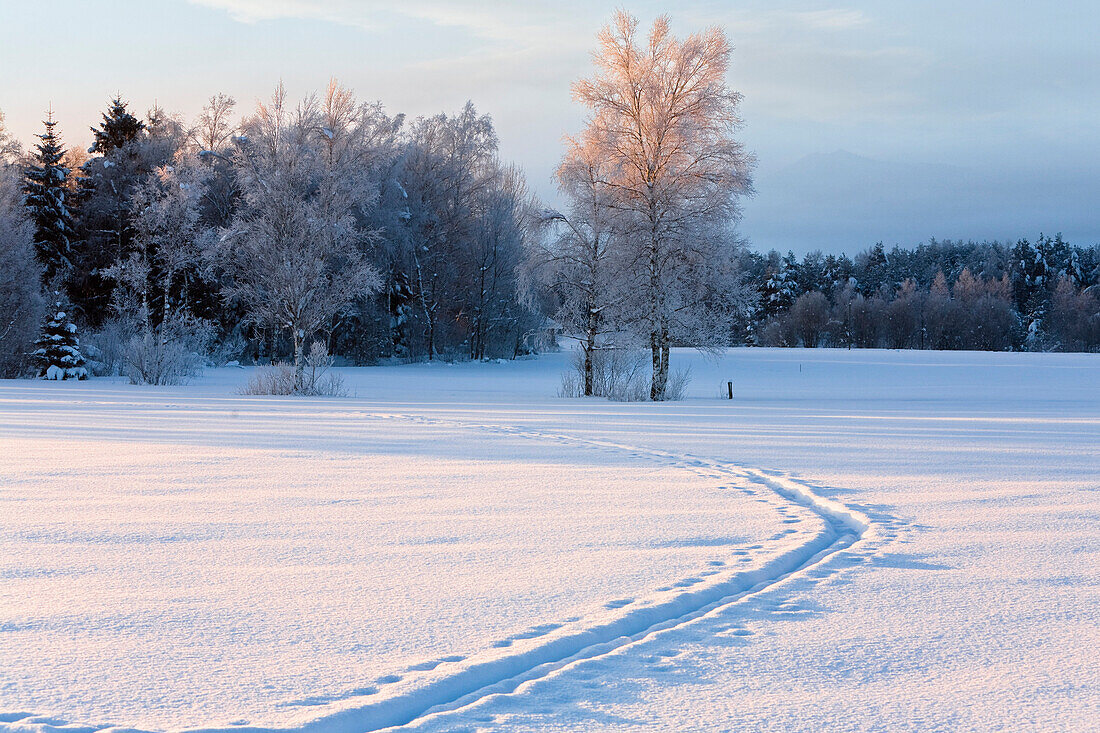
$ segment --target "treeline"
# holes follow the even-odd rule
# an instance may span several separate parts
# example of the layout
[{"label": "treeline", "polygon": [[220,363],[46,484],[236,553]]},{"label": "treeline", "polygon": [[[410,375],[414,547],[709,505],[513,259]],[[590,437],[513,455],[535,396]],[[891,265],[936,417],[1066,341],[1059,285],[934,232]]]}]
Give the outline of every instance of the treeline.
[{"label": "treeline", "polygon": [[752,194],[753,157],[740,144],[739,94],[725,85],[731,48],[719,28],[676,39],[662,17],[642,42],[636,19],[621,11],[600,34],[593,74],[573,85],[574,96],[590,114],[585,129],[568,143],[556,176],[563,202],[560,212],[534,201],[519,170],[499,159],[494,124],[469,103],[460,112],[408,120],[333,83],[322,93],[292,103],[281,88],[238,120],[234,99],[215,94],[194,121],[153,109],[139,119],[122,99],[111,100],[86,151],[66,147],[51,114],[34,148],[25,150],[0,128],[0,376],[35,374],[55,378],[124,373],[137,383],[172,383],[208,364],[292,362],[293,374],[279,382],[292,392],[308,391],[304,371],[328,364],[333,353],[354,365],[389,360],[515,358],[562,334],[580,342],[575,389],[578,394],[626,394],[666,400],[682,381],[670,367],[671,345],[717,349],[732,345],[1100,351],[1100,250],[1045,236],[1012,244],[935,241],[910,249],[877,245],[857,255],[752,253],[734,233],[742,197]]},{"label": "treeline", "polygon": [[[206,363],[293,361],[293,377],[274,380],[293,393],[313,391],[304,372],[335,354],[357,365],[390,359],[514,357],[537,349],[546,337],[581,334],[587,358],[611,349],[649,351],[650,385],[630,391],[657,401],[669,396],[671,346],[679,342],[715,348],[729,345],[732,318],[750,304],[753,294],[736,267],[742,246],[733,234],[740,196],[751,193],[752,157],[738,141],[740,95],[725,84],[731,46],[717,27],[677,39],[662,16],[641,43],[636,19],[621,11],[600,34],[593,75],[574,84],[574,96],[591,114],[585,132],[569,142],[557,177],[566,205],[562,213],[542,207],[529,195],[521,172],[499,159],[492,121],[469,104],[459,112],[406,121],[332,83],[325,94],[290,103],[281,88],[237,123],[234,100],[217,94],[191,122],[155,109],[139,120],[119,98],[106,109],[87,154],[65,148],[51,115],[33,152],[7,148],[1,218],[11,226],[4,252],[16,260],[0,284],[14,301],[0,315],[12,326],[0,336],[6,374],[30,371],[59,378],[122,372],[138,383],[174,382]],[[589,368],[583,392],[593,395]]]},{"label": "treeline", "polygon": [[776,346],[938,349],[1100,351],[1100,247],[1071,246],[1059,236],[1040,236],[1035,240],[1021,239],[1015,243],[934,241],[909,249],[896,246],[887,252],[880,243],[853,258],[811,252],[799,261],[792,255],[748,253],[742,260],[743,269],[758,293],[758,305],[738,328],[738,336],[747,343]]},{"label": "treeline", "polygon": [[530,201],[521,172],[499,160],[493,122],[468,103],[460,112],[406,121],[332,83],[324,94],[291,103],[281,88],[237,123],[234,99],[216,94],[196,120],[187,121],[156,108],[139,119],[120,98],[110,102],[87,153],[65,147],[51,114],[35,148],[25,153],[4,134],[0,214],[4,275],[2,367],[8,374],[26,369],[43,320],[42,301],[50,302],[49,319],[61,310],[85,336],[84,353],[97,373],[145,371],[137,381],[158,381],[155,371],[186,369],[189,359],[261,361],[291,357],[299,368],[310,341],[318,340],[353,363],[400,359],[513,357],[531,349],[544,321],[519,297],[518,274]]}]

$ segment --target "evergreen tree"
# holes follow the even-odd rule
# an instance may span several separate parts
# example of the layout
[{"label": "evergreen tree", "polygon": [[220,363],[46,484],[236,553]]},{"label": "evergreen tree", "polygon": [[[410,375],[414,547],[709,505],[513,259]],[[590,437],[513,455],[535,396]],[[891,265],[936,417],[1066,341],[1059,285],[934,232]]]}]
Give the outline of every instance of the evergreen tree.
[{"label": "evergreen tree", "polygon": [[888,284],[888,271],[889,263],[882,242],[878,242],[871,248],[857,258],[857,264],[859,268],[859,291],[866,296],[874,295],[884,284]]},{"label": "evergreen tree", "polygon": [[1054,250],[1053,241],[1041,235],[1034,244],[1025,239],[1019,240],[1012,251],[1013,274],[1012,279],[1013,295],[1016,308],[1023,320],[1027,333],[1026,340],[1028,348],[1039,348],[1043,340],[1043,321],[1052,292],[1052,265],[1051,256]]},{"label": "evergreen tree", "polygon": [[798,289],[798,263],[791,251],[782,259],[779,266],[768,279],[764,285],[762,294],[763,298],[763,310],[766,315],[771,315],[788,310],[799,294]]},{"label": "evergreen tree", "polygon": [[84,358],[80,351],[77,328],[64,308],[62,301],[58,299],[43,329],[43,333],[36,343],[37,348],[34,356],[40,377],[48,380],[87,379],[88,375]]},{"label": "evergreen tree", "polygon": [[55,128],[57,123],[53,118],[51,109],[45,122],[45,132],[38,136],[41,142],[36,145],[35,164],[27,167],[24,173],[25,202],[35,227],[35,246],[38,258],[43,267],[43,279],[47,283],[60,273],[64,274],[73,267],[70,255],[73,224],[66,200],[68,169],[62,162],[65,152]]},{"label": "evergreen tree", "polygon": [[94,154],[81,168],[83,175],[77,195],[80,213],[78,223],[81,245],[74,262],[74,272],[69,284],[69,293],[77,310],[86,322],[97,325],[105,319],[109,312],[113,283],[102,274],[106,269],[125,260],[134,249],[134,231],[131,225],[133,196],[136,188],[155,168],[171,159],[170,153],[161,154],[149,143],[146,125],[128,112],[124,102],[117,98],[111,102],[100,126],[92,129],[96,141],[88,151]]},{"label": "evergreen tree", "polygon": [[95,140],[89,151],[94,154],[106,155],[114,150],[120,149],[139,137],[145,128],[145,124],[127,110],[127,103],[117,97],[110,102],[108,110],[102,116],[103,120],[98,128],[91,128]]}]

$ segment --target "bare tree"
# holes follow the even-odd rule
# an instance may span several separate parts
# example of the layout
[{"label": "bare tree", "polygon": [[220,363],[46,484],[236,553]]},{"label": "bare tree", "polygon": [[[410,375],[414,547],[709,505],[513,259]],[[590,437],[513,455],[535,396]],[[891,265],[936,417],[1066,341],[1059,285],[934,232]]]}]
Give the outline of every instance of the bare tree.
[{"label": "bare tree", "polygon": [[221,152],[227,147],[235,130],[235,126],[233,122],[233,113],[236,103],[234,97],[219,93],[210,97],[196,122],[193,132],[195,143],[201,151]]},{"label": "bare tree", "polygon": [[793,304],[788,315],[790,326],[797,340],[806,348],[815,348],[823,338],[829,325],[829,305],[828,300],[822,293],[814,291],[800,295]]},{"label": "bare tree", "polygon": [[698,291],[699,284],[712,281],[708,271],[713,262],[722,261],[727,230],[739,216],[737,197],[751,193],[750,172],[753,160],[734,136],[740,125],[737,109],[741,96],[727,87],[725,80],[731,48],[723,32],[715,27],[680,40],[670,34],[668,17],[657,18],[644,46],[638,43],[638,20],[621,10],[600,33],[594,75],[573,85],[574,96],[593,112],[580,143],[607,164],[606,184],[612,189],[631,254],[636,300],[633,313],[638,329],[647,334],[652,356],[651,400],[664,400],[668,376],[669,349],[674,338],[700,344],[718,336],[709,329],[714,320],[702,314],[699,307],[715,300]]}]

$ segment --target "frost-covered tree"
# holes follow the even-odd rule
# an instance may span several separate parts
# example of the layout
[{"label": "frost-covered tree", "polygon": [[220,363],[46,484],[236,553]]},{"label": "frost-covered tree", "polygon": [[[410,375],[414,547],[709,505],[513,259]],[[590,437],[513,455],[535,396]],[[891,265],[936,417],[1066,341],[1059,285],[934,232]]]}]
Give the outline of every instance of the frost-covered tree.
[{"label": "frost-covered tree", "polygon": [[829,324],[830,319],[828,299],[821,292],[810,292],[800,295],[790,308],[790,321],[798,342],[808,348],[815,348],[823,338]]},{"label": "frost-covered tree", "polygon": [[401,173],[402,186],[407,195],[406,219],[402,227],[404,242],[397,255],[408,279],[416,306],[413,312],[421,326],[426,356],[430,361],[443,350],[462,344],[467,339],[469,324],[459,316],[467,302],[464,279],[471,271],[469,256],[479,228],[478,218],[501,180],[496,158],[497,139],[490,117],[479,114],[473,104],[468,102],[460,113],[454,115],[440,114],[414,122]]},{"label": "frost-covered tree", "polygon": [[197,353],[204,349],[210,326],[195,317],[187,274],[195,275],[214,232],[200,224],[200,205],[203,169],[184,155],[175,164],[159,167],[136,188],[132,204],[133,249],[126,259],[106,269],[104,274],[116,283],[113,302],[117,314],[137,332],[129,345],[128,362],[131,379],[138,383],[173,383],[197,370]]},{"label": "frost-covered tree", "polygon": [[194,127],[193,133],[196,143],[201,151],[208,151],[218,153],[226,149],[230,143],[235,130],[233,116],[236,103],[234,97],[219,93],[210,97],[203,109]]},{"label": "frost-covered tree", "polygon": [[223,292],[227,300],[239,302],[249,323],[287,333],[292,343],[296,384],[302,385],[304,350],[308,340],[361,297],[377,291],[381,282],[376,270],[363,255],[362,247],[373,235],[356,220],[361,200],[354,187],[357,179],[334,174],[335,166],[341,166],[359,143],[348,140],[348,151],[337,152],[333,144],[341,135],[361,135],[352,118],[339,131],[328,126],[325,112],[312,97],[291,108],[280,84],[269,103],[259,103],[255,114],[245,121],[233,155],[242,200],[232,225],[221,235],[214,261],[226,276]]},{"label": "frost-covered tree", "polygon": [[523,342],[531,322],[531,314],[520,298],[517,272],[523,261],[525,240],[530,219],[531,202],[522,173],[515,166],[497,168],[492,186],[487,189],[481,198],[473,224],[470,241],[460,265],[461,281],[466,284],[459,292],[461,307],[467,312],[465,334],[469,357],[476,360],[504,356],[514,357],[528,348]]},{"label": "frost-covered tree", "polygon": [[1076,289],[1070,277],[1066,276],[1060,279],[1054,291],[1050,316],[1050,331],[1057,339],[1062,350],[1088,351],[1100,351],[1100,295],[1092,289]]},{"label": "frost-covered tree", "polygon": [[22,151],[20,144],[9,132],[6,127],[4,113],[0,109],[0,166],[9,165],[16,163]]},{"label": "frost-covered tree", "polygon": [[798,285],[799,273],[798,264],[794,257],[793,252],[788,252],[764,284],[761,301],[765,315],[774,315],[788,310],[800,294]]},{"label": "frost-covered tree", "polygon": [[17,376],[25,368],[41,323],[42,303],[40,294],[41,268],[36,259],[33,241],[34,228],[22,204],[22,194],[17,165],[0,163],[0,376]]},{"label": "frost-covered tree", "polygon": [[621,243],[616,242],[616,209],[602,169],[606,164],[593,155],[594,149],[572,142],[556,173],[559,188],[569,205],[566,212],[548,210],[543,213],[543,221],[547,228],[542,237],[531,237],[527,271],[534,281],[551,294],[550,311],[554,320],[571,334],[578,334],[581,351],[582,388],[584,396],[593,396],[595,387],[595,363],[599,350],[616,348],[615,338],[622,327],[620,309],[625,300],[626,277],[622,271],[624,260]]},{"label": "frost-covered tree", "polygon": [[231,153],[232,139],[238,128],[232,119],[236,102],[233,98],[223,94],[217,94],[210,98],[193,126],[193,140],[198,149],[198,157],[207,170],[201,203],[203,220],[209,226],[224,227],[229,225],[239,198]]},{"label": "frost-covered tree", "polygon": [[176,151],[183,142],[183,130],[179,124],[154,110],[149,125],[133,116],[127,109],[126,103],[117,98],[112,101],[99,127],[91,128],[96,139],[89,151],[93,156],[84,164],[80,181],[78,229],[82,241],[69,287],[74,305],[87,321],[97,325],[110,314],[114,282],[104,274],[107,269],[124,261],[134,249],[134,231],[131,225],[134,191],[154,169],[171,161]]},{"label": "frost-covered tree", "polygon": [[622,10],[600,33],[594,75],[573,85],[574,96],[592,112],[581,142],[608,164],[607,185],[613,190],[625,239],[631,246],[634,327],[647,338],[652,358],[651,400],[664,400],[669,376],[669,350],[674,340],[699,345],[729,343],[728,321],[714,318],[709,309],[728,300],[715,294],[730,284],[730,228],[739,216],[738,198],[751,192],[749,173],[753,162],[736,136],[740,95],[725,85],[731,47],[723,32],[715,27],[679,40],[671,34],[667,17],[657,18],[645,44],[637,39],[638,21]]},{"label": "frost-covered tree", "polygon": [[88,379],[88,374],[77,334],[77,329],[62,299],[57,298],[44,325],[33,355],[39,377],[47,380]]},{"label": "frost-covered tree", "polygon": [[70,170],[64,164],[65,150],[55,129],[57,124],[50,109],[44,122],[45,132],[38,136],[41,141],[35,146],[34,163],[24,170],[25,203],[35,226],[35,247],[38,258],[43,267],[43,278],[48,282],[58,275],[66,276],[72,267],[71,253],[73,232],[73,220],[69,210],[67,198],[69,193],[68,178]]}]

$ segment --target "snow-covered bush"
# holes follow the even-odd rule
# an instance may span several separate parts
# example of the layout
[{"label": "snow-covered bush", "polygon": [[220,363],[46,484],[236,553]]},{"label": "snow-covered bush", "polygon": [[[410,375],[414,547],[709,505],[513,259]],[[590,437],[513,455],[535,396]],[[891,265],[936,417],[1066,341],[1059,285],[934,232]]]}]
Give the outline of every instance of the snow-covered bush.
[{"label": "snow-covered bush", "polygon": [[691,367],[674,370],[670,374],[665,397],[666,401],[678,401],[683,399],[686,395],[686,389],[691,380],[692,376]]},{"label": "snow-covered bush", "polygon": [[302,361],[302,368],[297,370],[293,364],[276,364],[258,369],[240,393],[246,395],[348,396],[342,378],[339,374],[330,371],[334,361],[323,342],[314,341]]},{"label": "snow-covered bush", "polygon": [[178,385],[201,373],[203,361],[200,355],[187,349],[181,343],[161,341],[154,332],[133,335],[127,344],[124,353],[124,371],[132,384],[165,385]]},{"label": "snow-covered bush", "polygon": [[[593,371],[593,396],[603,397],[613,401],[646,401],[650,399],[650,385],[649,378],[650,356],[641,350],[620,348],[593,351],[592,367]],[[584,397],[584,383],[585,369],[583,351],[574,354],[570,371],[563,373],[559,395],[563,397]],[[665,399],[681,399],[686,385],[689,380],[689,371],[676,371],[670,375]]]},{"label": "snow-covered bush", "polygon": [[270,395],[283,396],[296,394],[295,383],[295,371],[293,365],[282,363],[259,367],[249,380],[246,386],[240,390],[240,394],[249,396]]},{"label": "snow-covered bush", "polygon": [[86,337],[84,347],[87,366],[94,376],[118,376],[125,373],[125,359],[127,347],[136,330],[135,325],[127,319],[113,318],[106,321],[95,331]]},{"label": "snow-covered bush", "polygon": [[176,317],[163,323],[155,329],[145,329],[129,338],[123,354],[124,370],[132,384],[167,385],[176,385],[201,374],[204,363],[204,355],[211,340],[212,328],[207,322],[191,317]]}]

